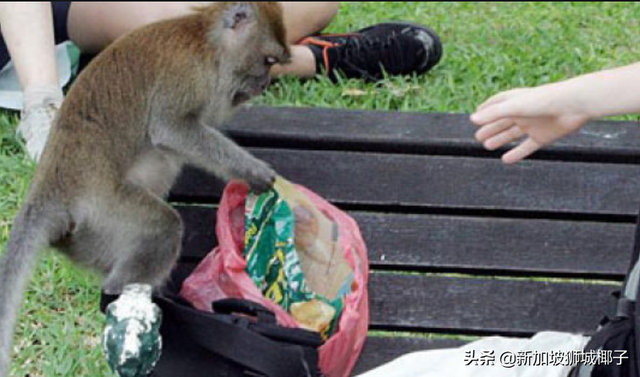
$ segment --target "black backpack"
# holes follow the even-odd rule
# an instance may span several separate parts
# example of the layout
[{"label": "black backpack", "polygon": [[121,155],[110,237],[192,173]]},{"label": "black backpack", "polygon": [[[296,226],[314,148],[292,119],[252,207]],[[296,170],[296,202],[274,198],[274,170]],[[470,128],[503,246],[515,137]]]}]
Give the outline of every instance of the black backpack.
[{"label": "black backpack", "polygon": [[[274,313],[258,304],[244,300],[228,299],[213,303],[214,314],[197,310],[177,295],[183,279],[174,277],[173,284],[169,284],[164,295],[160,297],[154,297],[154,302],[162,309],[163,315],[161,330],[163,344],[162,355],[154,371],[149,377],[321,377],[318,365],[319,358],[318,349],[323,343],[319,334],[299,329],[284,328],[278,325]],[[116,297],[103,295],[101,306],[103,311]]]},{"label": "black backpack", "polygon": [[590,362],[581,363],[572,372],[570,377],[640,377],[640,311],[637,307],[640,297],[640,218],[636,227],[634,248],[630,266],[622,290],[614,294],[617,298],[617,309],[614,318],[605,318],[596,332],[586,346],[584,350],[586,354],[590,353],[604,355],[599,362],[594,362],[592,357]]}]

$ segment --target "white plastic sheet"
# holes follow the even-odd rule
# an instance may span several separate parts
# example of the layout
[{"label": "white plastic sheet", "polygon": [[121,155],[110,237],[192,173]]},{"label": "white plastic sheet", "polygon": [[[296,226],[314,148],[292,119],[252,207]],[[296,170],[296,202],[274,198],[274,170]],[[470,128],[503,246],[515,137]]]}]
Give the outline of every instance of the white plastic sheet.
[{"label": "white plastic sheet", "polygon": [[[16,110],[22,110],[23,106],[23,96],[22,91],[15,68],[10,61],[0,72],[0,108]],[[68,51],[68,47],[71,42],[66,42],[56,46],[56,55],[59,81],[60,87],[64,87],[70,80],[72,75],[72,63]]]},{"label": "white plastic sheet", "polygon": [[[494,337],[487,338],[471,343],[460,348],[425,351],[405,355],[388,364],[359,376],[360,377],[567,377],[572,367],[550,363],[547,355],[554,357],[583,349],[589,339],[583,336],[565,333],[549,332],[542,332],[530,339]],[[507,367],[515,360],[520,352],[522,362],[522,354],[531,355],[531,359],[521,363],[526,365]],[[537,352],[539,364],[544,364],[543,358],[547,357],[547,364],[555,365],[535,365]],[[493,365],[482,365],[491,363],[491,351],[494,359]]]}]

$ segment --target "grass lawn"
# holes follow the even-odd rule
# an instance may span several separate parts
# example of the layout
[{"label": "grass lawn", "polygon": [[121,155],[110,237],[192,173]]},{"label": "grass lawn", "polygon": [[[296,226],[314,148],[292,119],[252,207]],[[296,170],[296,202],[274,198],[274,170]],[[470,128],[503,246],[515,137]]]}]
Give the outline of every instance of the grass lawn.
[{"label": "grass lawn", "polygon": [[[269,92],[254,102],[259,104],[432,112],[471,112],[482,100],[498,91],[519,86],[539,85],[582,73],[628,64],[640,58],[640,3],[515,3],[499,4],[443,3],[395,3],[344,3],[340,14],[331,26],[331,31],[349,31],[387,20],[408,20],[426,24],[438,31],[444,41],[445,55],[440,65],[428,75],[419,78],[391,79],[378,86],[351,81],[335,86],[325,80],[301,82],[294,79],[284,79],[273,86]],[[12,376],[110,376],[102,355],[99,341],[103,320],[97,309],[100,282],[94,276],[71,267],[64,259],[47,254],[42,260],[31,283],[26,302],[20,318]],[[0,244],[4,250],[11,223],[34,169],[14,136],[16,116],[0,112]]]}]

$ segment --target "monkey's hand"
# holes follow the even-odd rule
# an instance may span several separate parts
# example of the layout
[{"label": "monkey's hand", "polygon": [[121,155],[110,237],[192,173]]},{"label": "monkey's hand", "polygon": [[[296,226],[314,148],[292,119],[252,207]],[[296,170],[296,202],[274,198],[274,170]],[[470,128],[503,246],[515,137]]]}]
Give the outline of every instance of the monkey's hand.
[{"label": "monkey's hand", "polygon": [[240,164],[241,168],[237,177],[247,182],[256,193],[262,193],[272,188],[275,182],[277,174],[271,167],[271,166],[263,161],[252,157],[245,167]]},{"label": "monkey's hand", "polygon": [[25,140],[27,152],[32,159],[38,161],[43,151],[54,120],[63,100],[63,95],[59,88],[44,86],[27,88],[24,93],[24,108],[17,131]]}]

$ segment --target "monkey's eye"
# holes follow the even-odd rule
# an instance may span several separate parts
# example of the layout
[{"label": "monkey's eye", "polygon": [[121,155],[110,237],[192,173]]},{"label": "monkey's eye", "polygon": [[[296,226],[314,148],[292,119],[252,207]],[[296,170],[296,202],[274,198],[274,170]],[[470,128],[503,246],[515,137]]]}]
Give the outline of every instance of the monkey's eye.
[{"label": "monkey's eye", "polygon": [[265,65],[270,66],[272,66],[278,63],[278,59],[272,56],[267,56],[265,59]]}]

